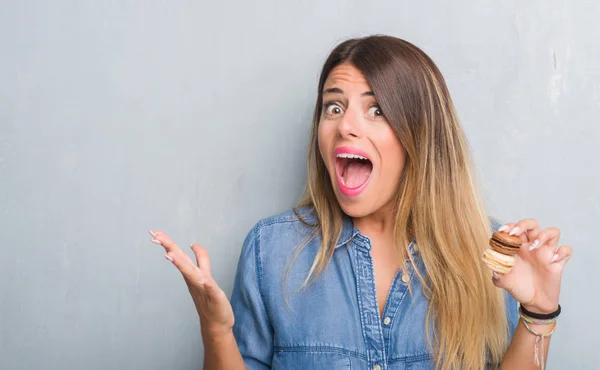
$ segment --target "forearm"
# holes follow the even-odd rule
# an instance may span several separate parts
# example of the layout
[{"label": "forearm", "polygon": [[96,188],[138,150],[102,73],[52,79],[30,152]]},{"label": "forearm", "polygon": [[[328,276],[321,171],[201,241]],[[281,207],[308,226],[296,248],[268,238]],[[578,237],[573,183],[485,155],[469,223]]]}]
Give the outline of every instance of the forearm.
[{"label": "forearm", "polygon": [[[534,369],[539,370],[542,368],[534,363],[535,350],[537,337],[529,332],[520,319],[511,342],[507,351],[502,361],[501,370],[525,370]],[[540,362],[542,361],[546,362],[550,340],[550,337],[544,338],[542,349],[541,342],[536,346],[542,351],[538,354]],[[551,330],[553,325],[540,325],[528,324],[532,330],[538,333],[547,333]]]},{"label": "forearm", "polygon": [[234,336],[231,330],[219,333],[213,333],[203,330],[202,331],[202,335],[204,347],[204,370],[245,370],[246,368],[238,347]]}]

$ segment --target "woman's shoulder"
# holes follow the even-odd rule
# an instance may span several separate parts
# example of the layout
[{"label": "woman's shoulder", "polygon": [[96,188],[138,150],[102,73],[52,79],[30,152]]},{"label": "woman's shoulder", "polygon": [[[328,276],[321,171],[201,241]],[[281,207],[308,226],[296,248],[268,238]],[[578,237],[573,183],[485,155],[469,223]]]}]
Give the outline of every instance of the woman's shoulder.
[{"label": "woman's shoulder", "polygon": [[302,207],[288,210],[259,220],[250,231],[246,238],[245,245],[251,244],[269,254],[274,250],[285,251],[292,249],[302,243],[306,242],[314,236],[318,220],[314,209],[310,207]]},{"label": "woman's shoulder", "polygon": [[255,226],[256,229],[264,229],[282,227],[294,227],[299,224],[311,228],[316,226],[318,219],[314,210],[312,207],[300,207],[298,208],[294,208],[262,219],[257,222]]}]

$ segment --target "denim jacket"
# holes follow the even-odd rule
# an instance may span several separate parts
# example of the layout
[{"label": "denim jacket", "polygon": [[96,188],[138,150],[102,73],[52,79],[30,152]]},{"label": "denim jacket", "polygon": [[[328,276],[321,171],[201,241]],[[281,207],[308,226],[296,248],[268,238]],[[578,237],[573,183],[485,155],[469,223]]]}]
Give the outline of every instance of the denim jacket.
[{"label": "denim jacket", "polygon": [[[247,369],[341,369],[406,370],[433,369],[435,362],[428,345],[425,320],[429,302],[423,294],[421,284],[410,262],[406,262],[407,275],[398,270],[390,289],[381,318],[376,298],[373,261],[370,253],[371,245],[369,238],[360,233],[349,217],[345,218],[342,234],[329,265],[314,283],[305,289],[299,290],[309,271],[320,245],[321,240],[319,236],[310,241],[291,265],[297,247],[306,243],[314,229],[301,222],[294,212],[290,211],[258,222],[246,237],[237,269],[231,301],[235,317],[233,332]],[[518,321],[517,302],[506,293],[506,307],[510,336],[514,333]],[[417,248],[411,243],[409,250],[419,270],[423,267]],[[302,209],[300,214],[309,222],[317,221],[310,209]],[[492,219],[492,229],[496,230],[500,225]],[[410,281],[412,294],[407,290]]]}]

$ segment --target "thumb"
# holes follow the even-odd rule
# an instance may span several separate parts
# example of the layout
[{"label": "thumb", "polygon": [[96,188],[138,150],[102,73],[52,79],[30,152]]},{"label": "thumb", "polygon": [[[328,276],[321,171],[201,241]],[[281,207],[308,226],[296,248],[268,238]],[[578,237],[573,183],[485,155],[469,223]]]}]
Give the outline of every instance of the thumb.
[{"label": "thumb", "polygon": [[225,294],[217,283],[213,278],[210,269],[210,257],[208,251],[202,246],[198,244],[193,244],[190,246],[196,258],[196,261],[199,268],[203,277],[201,283],[200,289],[202,290],[210,296],[214,298],[217,298],[221,296],[225,296]]},{"label": "thumb", "polygon": [[193,244],[190,246],[195,256],[197,265],[200,269],[203,272],[204,276],[211,276],[210,265],[210,259],[208,251],[202,246],[198,244]]},{"label": "thumb", "polygon": [[495,286],[506,290],[510,293],[511,293],[514,286],[515,280],[515,278],[513,274],[501,274],[494,271],[492,274],[492,281]]}]

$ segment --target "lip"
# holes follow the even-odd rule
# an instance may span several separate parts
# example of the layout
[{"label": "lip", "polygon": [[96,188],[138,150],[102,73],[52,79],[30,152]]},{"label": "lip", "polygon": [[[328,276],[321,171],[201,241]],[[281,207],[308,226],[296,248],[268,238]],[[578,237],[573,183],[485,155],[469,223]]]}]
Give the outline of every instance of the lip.
[{"label": "lip", "polygon": [[366,158],[370,160],[370,157],[364,152],[358,149],[350,147],[344,146],[335,149],[334,152],[336,159],[339,154],[352,154],[361,156]]},{"label": "lip", "polygon": [[358,149],[350,147],[339,147],[334,150],[334,160],[337,180],[340,191],[343,195],[350,197],[356,196],[362,193],[368,185],[370,181],[371,176],[370,175],[366,182],[358,187],[354,188],[350,188],[344,185],[342,181],[341,172],[337,164],[337,156],[340,154],[349,154],[358,155],[367,159],[372,162],[369,156],[364,152]]}]

